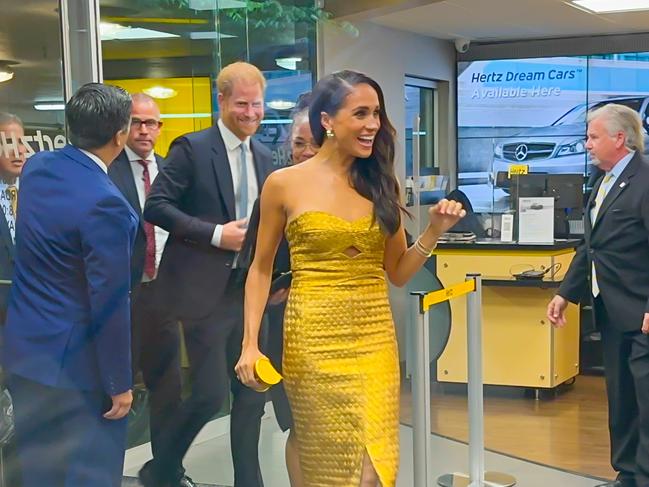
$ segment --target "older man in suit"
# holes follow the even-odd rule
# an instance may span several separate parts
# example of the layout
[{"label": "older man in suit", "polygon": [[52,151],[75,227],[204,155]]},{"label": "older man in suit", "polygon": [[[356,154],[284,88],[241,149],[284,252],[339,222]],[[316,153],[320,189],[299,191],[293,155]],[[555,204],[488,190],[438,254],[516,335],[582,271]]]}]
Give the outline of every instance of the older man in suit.
[{"label": "older man in suit", "polygon": [[66,117],[71,144],[58,151],[40,153],[30,158],[22,173],[16,234],[15,270],[5,328],[4,364],[9,374],[9,388],[13,397],[17,447],[20,460],[24,487],[114,487],[121,484],[126,434],[126,418],[132,401],[130,355],[130,261],[138,217],[107,175],[108,166],[123,149],[127,137],[131,110],[131,97],[121,89],[98,84],[82,86],[66,105]]},{"label": "older man in suit", "polygon": [[231,414],[231,443],[236,487],[256,487],[262,485],[258,456],[258,442],[265,395],[244,387],[234,376],[234,366],[240,354],[243,331],[243,290],[245,271],[238,263],[237,255],[245,237],[247,220],[264,181],[272,169],[271,154],[263,145],[252,139],[263,117],[265,80],[258,68],[240,61],[225,67],[217,78],[220,117],[217,124],[211,128],[183,136],[175,140],[167,157],[166,166],[155,181],[145,207],[144,215],[146,220],[171,232],[160,265],[158,289],[161,303],[169,305],[171,313],[182,320],[192,380],[192,395],[183,402],[174,418],[167,423],[159,451],[140,473],[140,478],[146,487],[177,487],[183,457],[199,431],[219,410],[231,389],[234,399]]},{"label": "older man in suit", "polygon": [[649,162],[643,155],[642,123],[636,111],[622,105],[610,104],[589,113],[586,147],[594,163],[602,172],[595,183],[585,215],[585,237],[575,256],[558,292],[548,306],[548,318],[556,327],[565,324],[565,309],[569,301],[577,302],[586,290],[592,298],[596,325],[601,330],[608,401],[612,467],[618,472],[617,480],[602,485],[620,487],[649,487]]},{"label": "older man in suit", "polygon": [[155,456],[159,447],[159,437],[166,427],[165,421],[174,416],[181,399],[181,376],[178,352],[179,344],[179,329],[177,321],[161,311],[156,300],[157,277],[160,260],[168,235],[166,231],[145,221],[142,217],[144,205],[153,183],[164,165],[164,159],[153,151],[162,126],[160,110],[155,100],[145,93],[133,93],[132,115],[129,135],[124,150],[109,167],[109,175],[140,218],[138,230],[133,251],[131,270],[132,278],[132,357],[134,377],[141,368],[144,383],[149,391],[150,433],[152,450]]},{"label": "older man in suit", "polygon": [[14,253],[17,198],[19,183],[19,177],[26,159],[26,150],[23,139],[24,135],[23,123],[16,115],[0,112],[0,282],[0,305],[0,325],[4,323],[6,314],[9,287],[8,282],[12,279],[14,264]]}]

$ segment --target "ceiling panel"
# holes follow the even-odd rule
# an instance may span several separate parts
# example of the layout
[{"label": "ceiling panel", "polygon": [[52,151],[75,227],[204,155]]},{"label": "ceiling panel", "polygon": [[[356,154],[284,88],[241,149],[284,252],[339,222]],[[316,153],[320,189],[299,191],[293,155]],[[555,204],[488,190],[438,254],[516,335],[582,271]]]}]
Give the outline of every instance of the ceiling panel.
[{"label": "ceiling panel", "polygon": [[375,23],[428,36],[447,39],[463,37],[478,41],[497,41],[630,33],[635,32],[649,32],[649,12],[635,12],[599,15],[583,11],[570,6],[563,0],[446,0],[441,2],[405,10],[371,19]]}]

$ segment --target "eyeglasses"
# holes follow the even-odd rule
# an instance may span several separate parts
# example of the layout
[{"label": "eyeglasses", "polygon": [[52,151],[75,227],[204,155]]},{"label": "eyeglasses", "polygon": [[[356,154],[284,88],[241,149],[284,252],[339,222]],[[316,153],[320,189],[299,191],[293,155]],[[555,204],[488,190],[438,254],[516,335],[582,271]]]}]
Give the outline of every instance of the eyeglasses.
[{"label": "eyeglasses", "polygon": [[319,151],[321,147],[320,145],[319,145],[314,142],[306,143],[308,142],[298,141],[293,141],[292,144],[294,150],[302,151],[309,147],[314,151]]},{"label": "eyeglasses", "polygon": [[158,128],[162,126],[162,122],[155,119],[151,119],[141,120],[137,118],[133,118],[131,121],[131,128],[141,129],[142,125],[146,126],[147,129],[153,130]]}]

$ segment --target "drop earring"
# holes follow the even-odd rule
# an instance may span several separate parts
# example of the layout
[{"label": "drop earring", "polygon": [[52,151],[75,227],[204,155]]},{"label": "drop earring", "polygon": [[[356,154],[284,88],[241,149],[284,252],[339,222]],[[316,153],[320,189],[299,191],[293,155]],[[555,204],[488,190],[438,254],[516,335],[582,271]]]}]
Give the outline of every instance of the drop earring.
[{"label": "drop earring", "polygon": [[326,136],[329,138],[333,138],[334,136],[333,130],[331,129],[327,129],[326,132]]}]

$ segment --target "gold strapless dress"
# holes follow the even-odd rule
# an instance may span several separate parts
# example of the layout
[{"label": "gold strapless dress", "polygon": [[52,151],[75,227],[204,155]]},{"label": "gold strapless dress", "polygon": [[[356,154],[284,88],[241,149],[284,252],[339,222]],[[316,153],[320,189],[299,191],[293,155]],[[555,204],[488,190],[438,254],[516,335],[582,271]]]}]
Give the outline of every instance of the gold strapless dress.
[{"label": "gold strapless dress", "polygon": [[[395,486],[398,463],[399,393],[399,371],[397,345],[383,266],[385,238],[377,224],[371,225],[371,215],[352,222],[322,211],[307,211],[288,223],[286,234],[290,249],[293,278],[285,315],[283,370],[286,388],[294,418],[300,457],[306,485],[310,487],[359,487],[363,454],[368,453],[384,487]],[[361,252],[353,257],[344,254],[351,246]]]}]

